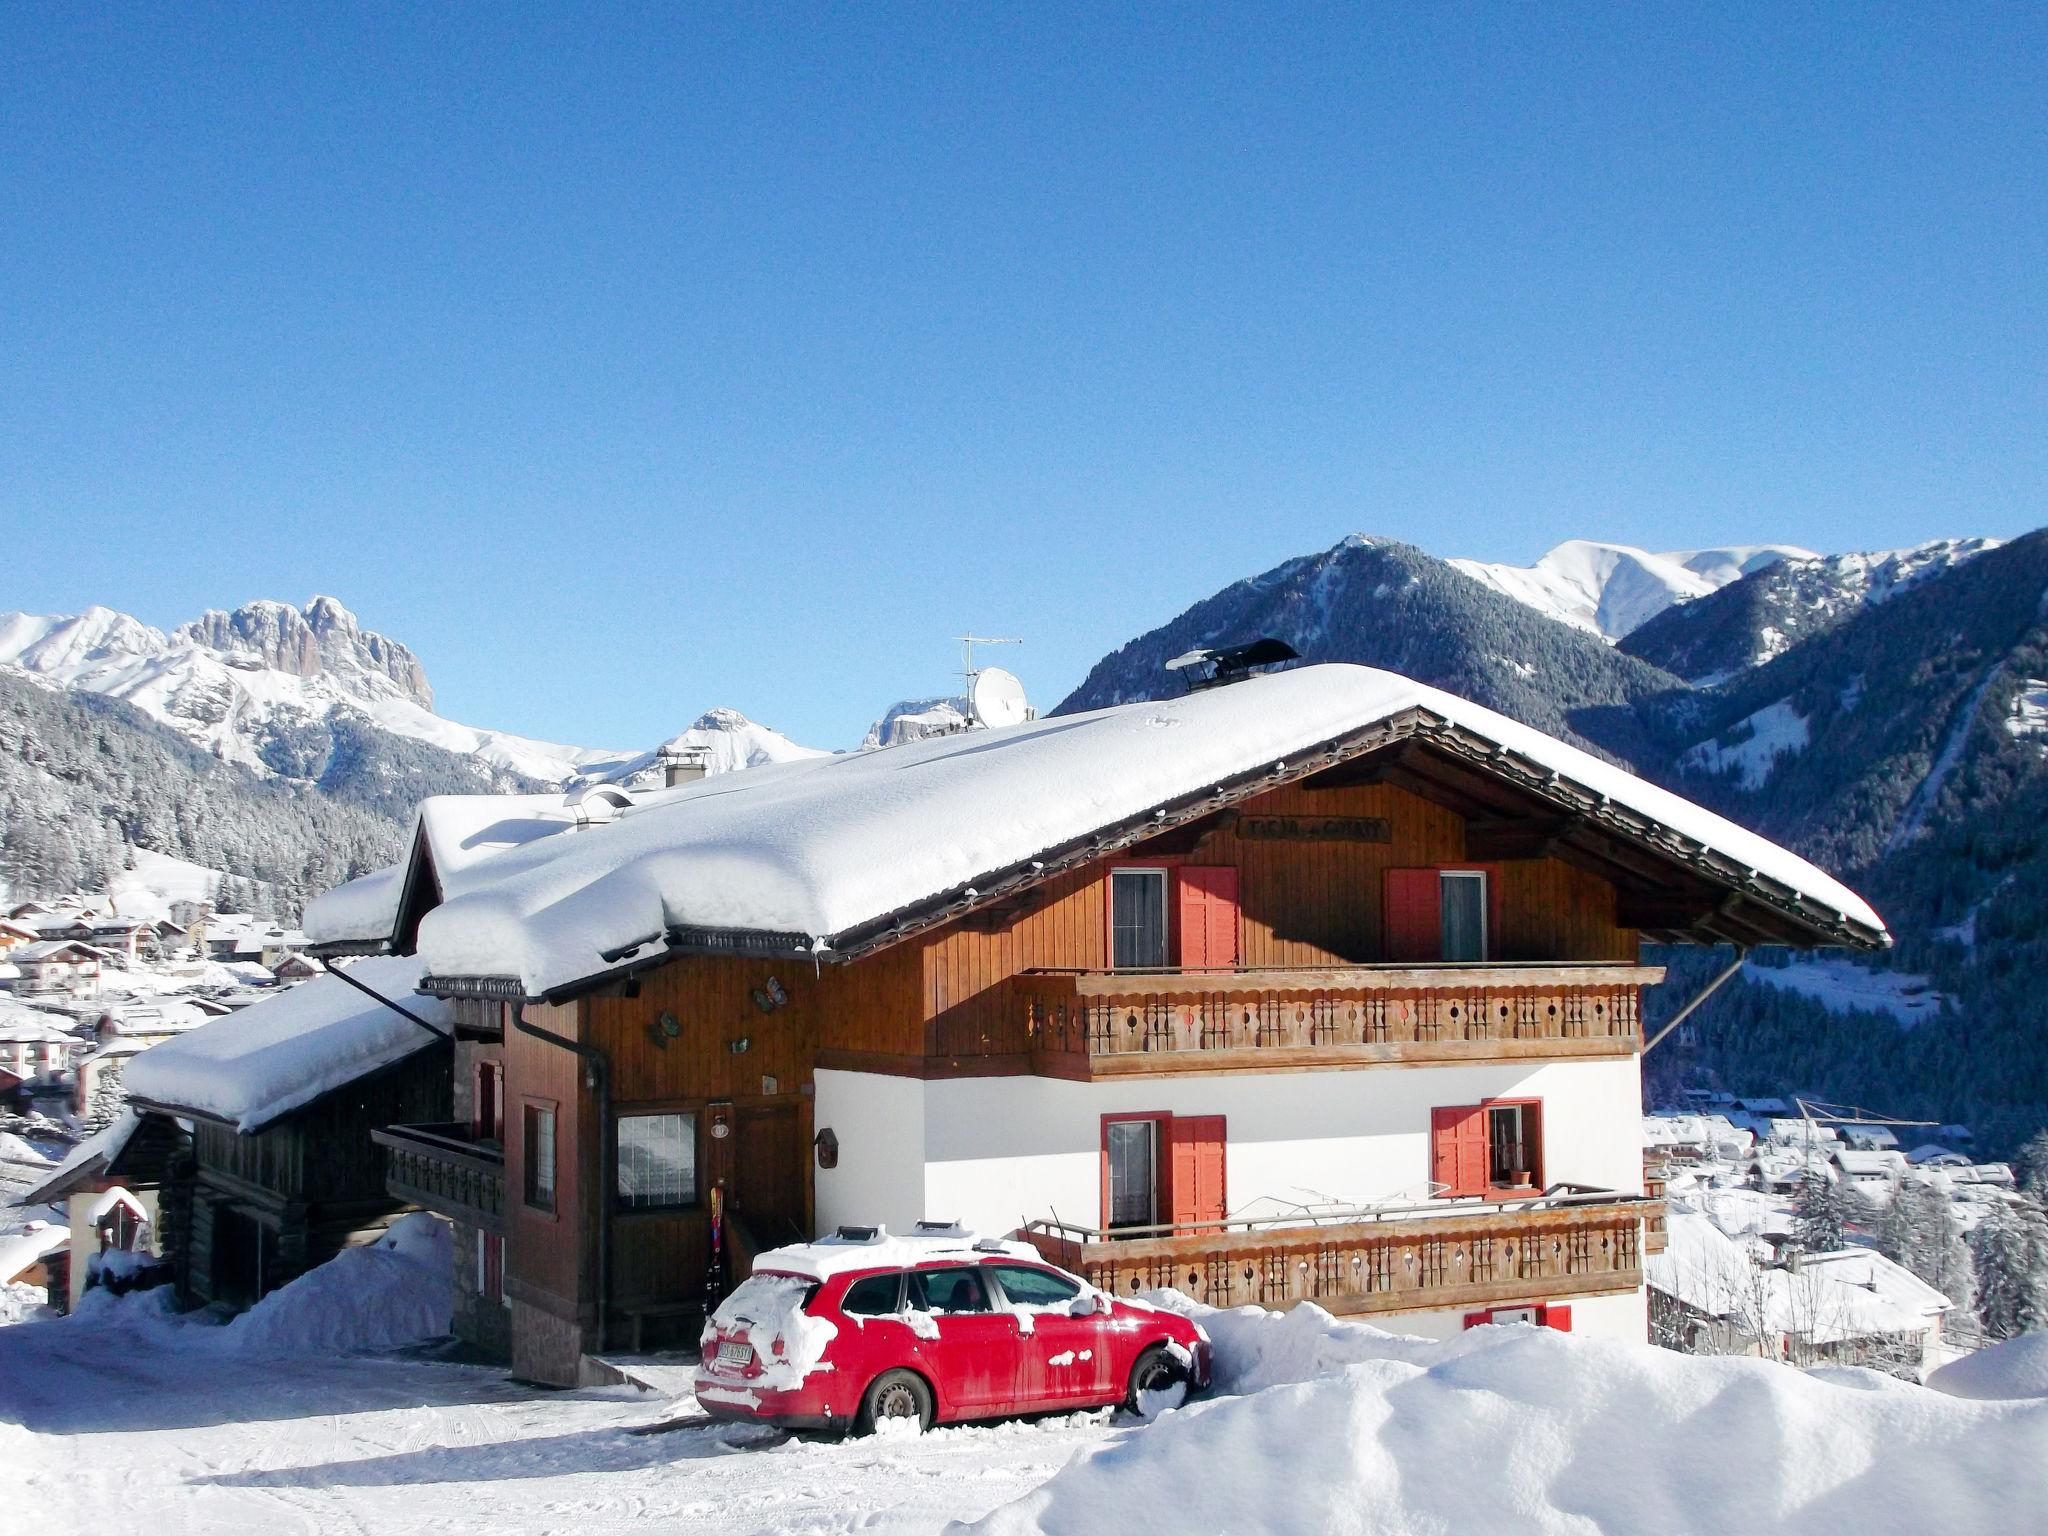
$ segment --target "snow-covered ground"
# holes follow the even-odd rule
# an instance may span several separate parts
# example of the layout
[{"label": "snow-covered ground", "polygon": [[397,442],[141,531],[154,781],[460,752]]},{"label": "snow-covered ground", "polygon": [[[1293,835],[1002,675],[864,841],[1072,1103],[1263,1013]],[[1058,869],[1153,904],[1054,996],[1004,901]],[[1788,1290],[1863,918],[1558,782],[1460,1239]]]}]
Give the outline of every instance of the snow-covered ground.
[{"label": "snow-covered ground", "polygon": [[1836,1013],[1863,1011],[1887,1014],[1906,1027],[1940,1019],[1946,995],[1933,989],[1923,975],[1870,968],[1843,957],[1824,956],[1810,959],[1796,959],[1783,966],[1746,965],[1742,974],[1748,980],[1809,997]]},{"label": "snow-covered ground", "polygon": [[417,1531],[930,1532],[966,1521],[992,1532],[1656,1532],[1844,1527],[1859,1532],[2015,1533],[2048,1504],[2048,1399],[2032,1395],[2036,1362],[2016,1359],[1976,1401],[1855,1371],[1803,1373],[1765,1361],[1697,1358],[1530,1328],[1480,1328],[1443,1343],[1397,1337],[1305,1307],[1288,1314],[1207,1311],[1165,1294],[1154,1299],[1196,1312],[1216,1341],[1217,1395],[1146,1425],[1108,1411],[861,1440],[802,1439],[699,1420],[694,1402],[624,1387],[548,1393],[515,1386],[498,1370],[350,1348],[434,1326],[446,1308],[446,1235],[416,1216],[375,1249],[348,1252],[226,1327],[169,1316],[151,1293],[111,1300],[96,1292],[73,1318],[0,1327],[0,1481],[9,1511],[33,1510],[38,1533],[94,1532],[145,1512],[154,1531]]},{"label": "snow-covered ground", "polygon": [[1781,758],[1798,754],[1810,744],[1809,720],[1788,702],[1782,700],[1748,716],[1720,736],[1695,745],[1678,758],[1679,768],[1704,773],[1732,773],[1745,790],[1758,790],[1768,781]]}]

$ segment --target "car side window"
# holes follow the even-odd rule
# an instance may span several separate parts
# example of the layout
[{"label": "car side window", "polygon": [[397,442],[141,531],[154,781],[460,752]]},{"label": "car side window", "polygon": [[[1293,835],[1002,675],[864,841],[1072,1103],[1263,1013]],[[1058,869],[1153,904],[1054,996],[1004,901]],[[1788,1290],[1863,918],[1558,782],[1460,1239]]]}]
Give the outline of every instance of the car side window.
[{"label": "car side window", "polygon": [[1067,1305],[1082,1292],[1078,1282],[1049,1271],[1023,1265],[991,1265],[1007,1301],[1014,1305],[1056,1307]]},{"label": "car side window", "polygon": [[876,1316],[888,1315],[898,1312],[902,1275],[895,1273],[864,1277],[852,1283],[842,1298],[840,1310],[847,1315]]},{"label": "car side window", "polygon": [[980,1275],[974,1268],[961,1267],[918,1271],[911,1277],[924,1310],[934,1313],[984,1313],[991,1310],[987,1289]]}]

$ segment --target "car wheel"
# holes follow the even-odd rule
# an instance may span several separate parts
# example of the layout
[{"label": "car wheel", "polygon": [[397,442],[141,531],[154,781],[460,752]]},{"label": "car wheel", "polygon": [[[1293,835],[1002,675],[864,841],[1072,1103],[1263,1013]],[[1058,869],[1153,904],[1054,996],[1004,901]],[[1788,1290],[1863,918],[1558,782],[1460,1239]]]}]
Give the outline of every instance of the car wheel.
[{"label": "car wheel", "polygon": [[916,1423],[918,1434],[930,1428],[935,1417],[931,1390],[924,1380],[912,1371],[898,1369],[883,1373],[869,1387],[862,1400],[858,1426],[862,1433],[874,1433],[882,1422],[900,1423],[910,1421]]},{"label": "car wheel", "polygon": [[1132,1368],[1124,1406],[1139,1418],[1149,1421],[1163,1413],[1179,1407],[1188,1399],[1190,1384],[1187,1369],[1165,1345],[1154,1345],[1144,1351]]}]

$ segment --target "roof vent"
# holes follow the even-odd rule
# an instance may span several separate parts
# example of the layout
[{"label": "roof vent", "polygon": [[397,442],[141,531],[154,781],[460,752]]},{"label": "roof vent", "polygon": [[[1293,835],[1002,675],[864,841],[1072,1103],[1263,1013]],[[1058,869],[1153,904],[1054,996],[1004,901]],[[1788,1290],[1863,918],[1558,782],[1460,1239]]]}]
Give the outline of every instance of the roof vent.
[{"label": "roof vent", "polygon": [[1259,670],[1299,659],[1299,652],[1278,638],[1264,637],[1245,644],[1219,648],[1197,647],[1166,662],[1165,669],[1181,673],[1189,692],[1243,681]]}]

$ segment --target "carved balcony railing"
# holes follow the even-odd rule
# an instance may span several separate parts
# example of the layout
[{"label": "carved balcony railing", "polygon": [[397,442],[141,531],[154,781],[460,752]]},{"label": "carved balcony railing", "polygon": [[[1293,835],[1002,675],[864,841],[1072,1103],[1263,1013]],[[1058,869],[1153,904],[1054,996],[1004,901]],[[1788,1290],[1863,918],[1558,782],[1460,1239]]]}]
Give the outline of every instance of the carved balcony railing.
[{"label": "carved balcony railing", "polygon": [[503,1151],[499,1143],[475,1139],[467,1125],[455,1123],[392,1126],[372,1131],[373,1139],[386,1149],[386,1190],[394,1198],[492,1233],[503,1232],[505,1179]]},{"label": "carved balcony railing", "polygon": [[1670,1169],[1669,1159],[1661,1152],[1646,1150],[1644,1157],[1644,1187],[1647,1195],[1657,1202],[1654,1214],[1645,1220],[1645,1252],[1652,1255],[1664,1252],[1668,1243],[1665,1197]]},{"label": "carved balcony railing", "polygon": [[1647,1197],[1563,1187],[1519,1202],[1454,1202],[1327,1212],[1308,1223],[1301,1216],[1208,1224],[1176,1234],[1162,1227],[1112,1235],[1051,1220],[1031,1222],[1023,1234],[1048,1259],[1118,1296],[1169,1286],[1211,1306],[1256,1305],[1280,1309],[1310,1300],[1333,1312],[1354,1314],[1507,1305],[1634,1290],[1642,1285],[1643,1224],[1663,1207]]},{"label": "carved balcony railing", "polygon": [[1047,1075],[1082,1077],[1192,1069],[1204,1071],[1628,1054],[1641,1046],[1640,988],[1663,980],[1662,968],[1615,964],[1490,964],[1199,971],[1026,971],[1013,978],[1014,997],[1023,1011],[1035,1069]]}]

